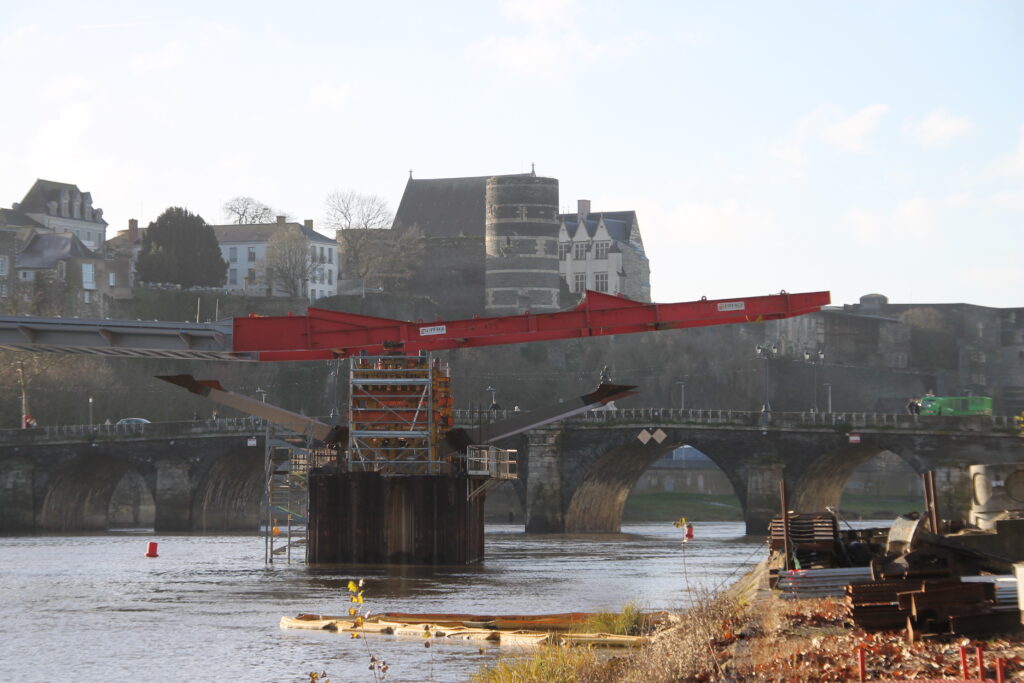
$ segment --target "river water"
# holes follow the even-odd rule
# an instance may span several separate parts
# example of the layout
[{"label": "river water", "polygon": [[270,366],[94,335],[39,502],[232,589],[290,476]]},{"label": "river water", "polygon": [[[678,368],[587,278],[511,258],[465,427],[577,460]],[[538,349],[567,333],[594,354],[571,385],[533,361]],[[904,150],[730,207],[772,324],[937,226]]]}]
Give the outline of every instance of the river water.
[{"label": "river water", "polygon": [[[346,582],[364,578],[366,606],[375,611],[523,614],[574,611],[618,610],[631,600],[646,610],[681,609],[699,592],[724,586],[765,556],[763,540],[743,536],[743,523],[695,523],[696,539],[681,547],[681,531],[666,523],[624,525],[622,534],[524,535],[521,526],[487,526],[485,564],[473,567],[444,568],[305,566],[302,562],[263,564],[263,537],[234,535],[213,536],[126,534],[0,538],[0,681],[189,681],[248,682],[309,681],[309,671],[326,671],[333,682],[374,680],[368,668],[370,652],[390,663],[389,681],[465,681],[481,666],[509,651],[495,644],[433,639],[428,650],[422,638],[370,635],[364,640],[352,640],[348,634],[278,629],[279,618],[305,612],[339,615],[348,612]],[[159,542],[159,558],[144,558],[147,541]]]}]

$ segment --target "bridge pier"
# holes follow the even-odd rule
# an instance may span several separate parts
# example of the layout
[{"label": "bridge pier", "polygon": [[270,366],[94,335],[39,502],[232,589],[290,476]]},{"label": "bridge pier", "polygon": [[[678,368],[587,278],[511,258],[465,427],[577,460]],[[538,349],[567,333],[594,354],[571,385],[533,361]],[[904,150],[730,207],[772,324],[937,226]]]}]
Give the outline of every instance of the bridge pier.
[{"label": "bridge pier", "polygon": [[189,475],[190,465],[187,460],[177,460],[173,461],[164,459],[156,462],[156,482],[154,494],[155,511],[154,530],[160,532],[188,532],[193,530],[191,517],[192,497],[192,488]]},{"label": "bridge pier", "polygon": [[35,469],[32,463],[28,461],[15,459],[7,462],[0,472],[0,534],[10,534],[31,532],[36,530],[35,512],[36,502],[34,491]]},{"label": "bridge pier", "polygon": [[558,447],[558,440],[562,430],[556,427],[544,427],[532,430],[527,433],[529,453],[529,481],[526,498],[526,525],[525,530],[529,533],[563,533],[565,523],[561,474],[562,460]]},{"label": "bridge pier", "polygon": [[766,535],[772,517],[778,514],[781,506],[779,483],[784,477],[784,467],[782,463],[748,463],[745,468],[746,480],[746,498],[744,512],[747,535]]}]

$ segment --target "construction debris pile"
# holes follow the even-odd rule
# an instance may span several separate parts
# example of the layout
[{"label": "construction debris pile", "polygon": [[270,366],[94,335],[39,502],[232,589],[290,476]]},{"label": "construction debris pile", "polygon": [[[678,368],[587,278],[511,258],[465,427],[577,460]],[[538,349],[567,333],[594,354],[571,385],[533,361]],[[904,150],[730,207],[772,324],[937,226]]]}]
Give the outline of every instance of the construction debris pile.
[{"label": "construction debris pile", "polygon": [[771,521],[771,548],[777,552],[772,584],[782,598],[844,597],[848,622],[868,632],[905,631],[908,642],[935,636],[957,634],[979,636],[1020,631],[1022,618],[1012,560],[971,546],[949,532],[962,530],[963,525],[940,521],[936,512],[934,482],[925,476],[926,514],[899,517],[888,530],[839,531],[837,517],[831,513],[796,513],[786,510]]}]

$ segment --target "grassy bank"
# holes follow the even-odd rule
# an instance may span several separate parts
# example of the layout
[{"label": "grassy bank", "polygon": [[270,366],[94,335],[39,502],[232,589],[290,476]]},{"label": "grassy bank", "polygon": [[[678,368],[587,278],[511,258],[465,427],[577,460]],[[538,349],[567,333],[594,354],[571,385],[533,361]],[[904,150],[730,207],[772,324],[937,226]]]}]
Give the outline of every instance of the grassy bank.
[{"label": "grassy bank", "polygon": [[1007,681],[1020,680],[1024,672],[1024,641],[1020,633],[975,641],[959,636],[938,637],[908,644],[903,632],[869,633],[848,626],[840,599],[784,600],[761,596],[752,601],[742,591],[732,590],[700,601],[698,605],[671,618],[672,625],[655,635],[652,642],[641,650],[611,656],[586,649],[547,646],[528,656],[504,658],[473,677],[479,683],[674,683],[680,681],[750,681],[837,682],[857,680],[857,649],[865,648],[868,680],[944,679],[957,677],[959,667],[958,646],[980,644],[985,648],[991,678],[996,656],[1007,660]]},{"label": "grassy bank", "polygon": [[[631,494],[626,502],[623,518],[625,522],[658,521],[673,521],[683,517],[694,520],[709,521],[741,521],[743,517],[739,500],[733,495],[714,495],[680,492],[661,492],[657,493]],[[847,493],[843,497],[840,507],[842,516],[848,519],[885,519],[909,512],[922,510],[922,501],[913,497],[889,497],[856,495]]]},{"label": "grassy bank", "polygon": [[630,494],[624,509],[623,520],[627,522],[654,521],[673,521],[683,517],[696,520],[738,521],[743,519],[739,500],[733,495],[713,495],[678,492],[660,492],[656,493]]}]

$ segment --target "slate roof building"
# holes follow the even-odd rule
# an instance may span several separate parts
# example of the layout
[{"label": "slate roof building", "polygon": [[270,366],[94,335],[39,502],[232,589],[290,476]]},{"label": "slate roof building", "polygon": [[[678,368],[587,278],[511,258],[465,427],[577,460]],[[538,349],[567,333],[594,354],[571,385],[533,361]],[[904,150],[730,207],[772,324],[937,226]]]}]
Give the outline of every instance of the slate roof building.
[{"label": "slate roof building", "polygon": [[101,316],[107,313],[107,298],[131,297],[126,261],[106,258],[105,239],[107,225],[101,209],[94,207],[91,193],[82,191],[74,184],[37,179],[21,201],[0,210],[0,301],[5,309],[17,313]]},{"label": "slate roof building", "polygon": [[621,211],[592,213],[590,200],[579,200],[577,214],[561,214],[558,248],[560,274],[572,293],[580,294],[587,289],[625,296],[633,300],[651,302],[649,262],[645,252],[635,211]]},{"label": "slate roof building", "polygon": [[99,250],[105,245],[107,223],[103,218],[103,210],[93,206],[93,200],[90,192],[83,192],[74,184],[37,179],[20,203],[14,204],[10,210],[4,208],[4,223],[21,227],[35,227],[56,233],[71,232],[90,249]]},{"label": "slate roof building", "polygon": [[253,296],[290,296],[280,284],[268,276],[266,264],[268,245],[272,237],[280,231],[290,229],[298,229],[305,237],[311,262],[316,265],[304,287],[310,302],[337,294],[338,265],[337,242],[315,231],[312,220],[307,220],[303,223],[287,222],[284,216],[278,216],[276,223],[260,224],[228,224],[211,226],[220,245],[222,258],[228,262],[229,269],[225,289],[232,293]]}]

